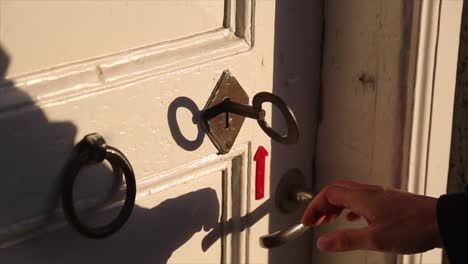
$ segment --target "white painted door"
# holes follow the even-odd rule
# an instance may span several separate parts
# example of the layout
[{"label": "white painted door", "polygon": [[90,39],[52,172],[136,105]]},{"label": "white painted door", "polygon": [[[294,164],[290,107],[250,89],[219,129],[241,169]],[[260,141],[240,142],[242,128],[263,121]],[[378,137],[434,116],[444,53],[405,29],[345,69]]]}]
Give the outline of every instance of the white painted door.
[{"label": "white painted door", "polygon": [[[298,167],[310,180],[313,172],[319,79],[322,12],[321,1],[279,1],[265,0],[71,1],[2,1],[0,5],[0,72],[2,79],[0,90],[0,162],[1,166],[0,203],[0,263],[285,263],[310,263],[312,248],[310,233],[284,247],[269,251],[259,247],[258,236],[298,223],[302,212],[283,216],[276,210],[272,201],[277,182],[287,170]],[[93,132],[101,134],[108,144],[119,149],[127,156],[135,171],[138,190],[136,204],[130,219],[122,229],[112,236],[101,240],[88,239],[80,235],[67,225],[59,205],[61,171],[72,148],[83,136]],[[230,70],[251,98],[260,91],[272,92],[282,97],[295,113],[300,125],[300,139],[297,145],[287,146],[272,142],[253,120],[246,120],[230,153],[221,156],[202,131],[197,115],[205,104],[222,73],[226,69]],[[85,168],[78,176],[74,197],[77,204],[85,206],[102,197],[112,184],[113,178],[109,164]],[[264,146],[270,153],[267,162],[265,199],[255,201],[255,167],[253,156],[258,146]],[[123,197],[110,209],[97,212],[89,218],[105,221],[113,217]],[[281,131],[281,116],[272,110],[270,105],[265,105],[268,122]]]}]

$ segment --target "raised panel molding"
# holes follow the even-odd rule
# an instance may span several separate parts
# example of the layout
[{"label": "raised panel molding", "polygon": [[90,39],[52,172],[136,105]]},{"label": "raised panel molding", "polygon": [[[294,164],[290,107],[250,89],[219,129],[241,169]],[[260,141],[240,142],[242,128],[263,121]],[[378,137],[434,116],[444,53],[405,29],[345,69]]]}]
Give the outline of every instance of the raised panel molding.
[{"label": "raised panel molding", "polygon": [[[223,25],[218,29],[178,39],[172,40],[101,57],[57,66],[47,69],[6,80],[0,86],[0,117],[16,111],[23,111],[31,108],[46,107],[85,97],[94,94],[116,89],[122,89],[132,83],[166,74],[174,74],[186,68],[207,63],[247,52],[253,47],[254,39],[254,0],[226,0]],[[30,97],[20,96],[14,90],[20,90]]]}]

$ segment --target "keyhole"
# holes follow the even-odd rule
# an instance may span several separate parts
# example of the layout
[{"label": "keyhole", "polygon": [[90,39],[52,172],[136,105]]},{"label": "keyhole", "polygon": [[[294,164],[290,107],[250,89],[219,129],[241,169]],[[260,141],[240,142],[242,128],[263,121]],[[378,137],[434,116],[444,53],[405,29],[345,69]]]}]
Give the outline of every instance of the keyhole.
[{"label": "keyhole", "polygon": [[225,122],[225,129],[229,129],[230,125],[230,114],[231,113],[227,112],[225,114],[226,119]]},{"label": "keyhole", "polygon": [[[230,128],[230,114],[229,112],[225,112],[225,128],[226,130]],[[226,97],[224,100],[224,102],[229,103],[231,101],[229,97]]]}]

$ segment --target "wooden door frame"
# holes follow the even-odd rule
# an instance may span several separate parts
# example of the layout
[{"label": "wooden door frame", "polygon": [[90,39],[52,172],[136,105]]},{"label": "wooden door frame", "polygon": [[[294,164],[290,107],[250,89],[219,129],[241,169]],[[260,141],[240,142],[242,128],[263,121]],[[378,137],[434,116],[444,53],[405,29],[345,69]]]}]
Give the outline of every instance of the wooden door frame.
[{"label": "wooden door frame", "polygon": [[[408,191],[415,193],[436,197],[446,193],[450,152],[453,108],[455,90],[459,40],[463,0],[452,1],[444,0],[433,0],[425,1],[415,0],[413,17],[419,22],[415,32],[418,38],[416,50],[417,56],[412,62],[414,71],[410,73],[408,81],[414,83],[413,95],[409,96],[407,101],[410,118],[407,119],[410,124],[406,124],[407,134],[405,145],[409,147],[408,151],[404,151],[408,156],[403,158],[406,162],[402,172],[403,177],[407,176],[402,182]],[[442,263],[442,249],[437,249],[421,254],[402,256],[400,263],[408,264],[419,263]]]}]

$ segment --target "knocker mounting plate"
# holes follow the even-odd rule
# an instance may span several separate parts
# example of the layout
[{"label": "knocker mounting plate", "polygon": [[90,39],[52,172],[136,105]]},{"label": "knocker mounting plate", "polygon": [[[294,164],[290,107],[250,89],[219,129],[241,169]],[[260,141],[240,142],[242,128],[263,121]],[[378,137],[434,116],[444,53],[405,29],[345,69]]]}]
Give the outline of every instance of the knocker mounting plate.
[{"label": "knocker mounting plate", "polygon": [[[229,152],[233,145],[238,135],[246,117],[231,113],[226,112],[204,121],[203,123],[205,131],[208,136],[218,150],[220,154],[225,154]],[[204,111],[222,103],[225,99],[229,99],[234,102],[246,105],[249,103],[249,98],[247,94],[236,79],[236,78],[232,76],[230,72],[226,70],[223,73],[220,79],[214,89],[203,111]]]}]

